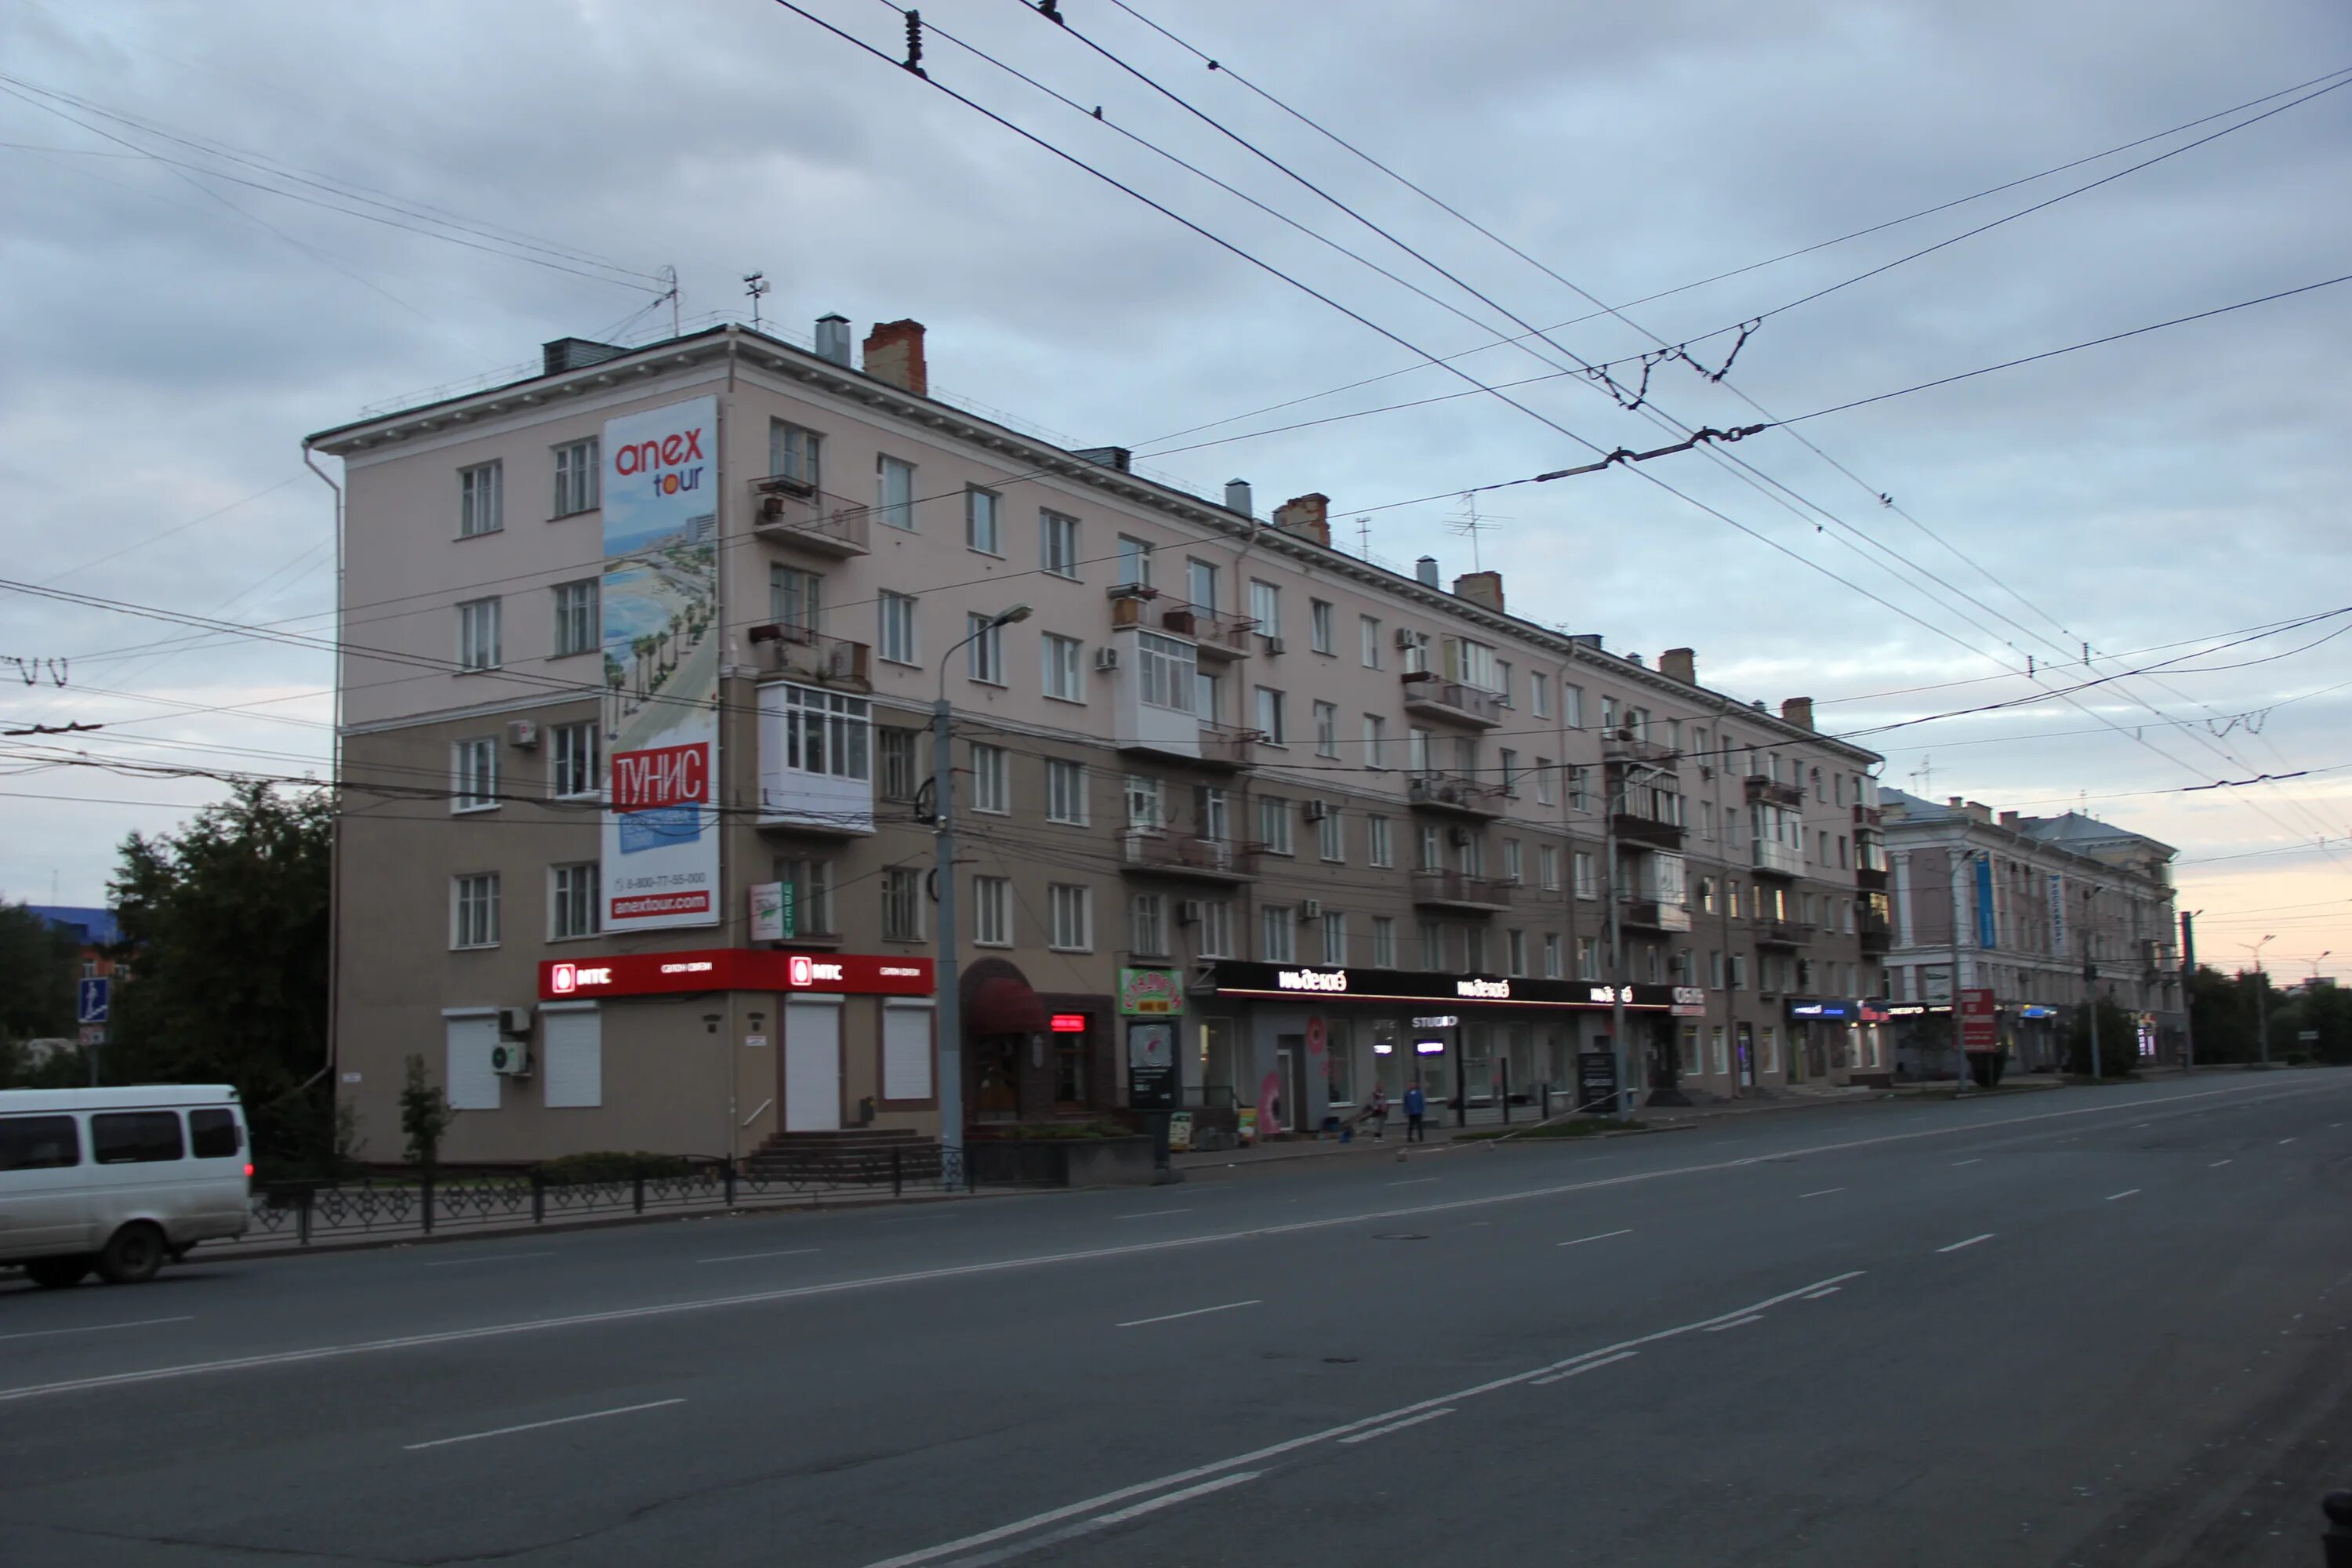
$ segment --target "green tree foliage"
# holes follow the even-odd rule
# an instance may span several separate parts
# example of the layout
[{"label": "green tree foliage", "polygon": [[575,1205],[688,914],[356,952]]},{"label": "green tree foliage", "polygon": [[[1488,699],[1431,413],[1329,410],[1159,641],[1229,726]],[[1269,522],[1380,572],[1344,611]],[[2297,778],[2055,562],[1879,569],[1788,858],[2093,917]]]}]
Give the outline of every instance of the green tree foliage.
[{"label": "green tree foliage", "polygon": [[74,994],[78,945],[69,933],[58,930],[22,903],[0,905],[0,1043],[75,1035]]},{"label": "green tree foliage", "polygon": [[[2102,1077],[2116,1079],[2137,1070],[2139,1065],[2137,1016],[2104,996],[2097,1001],[2098,1057]],[[2089,1011],[2078,1005],[2071,1009],[2064,1037],[2064,1058],[2068,1073],[2089,1074]]]},{"label": "green tree foliage", "polygon": [[[2284,1060],[2303,1057],[2335,1065],[2352,1063],[2352,991],[2336,987],[2301,988],[2292,996],[2279,998],[2271,1023],[2273,1060]],[[2317,1040],[2306,1041],[2300,1037],[2306,1032],[2317,1035]]]},{"label": "green tree foliage", "polygon": [[104,1075],[113,1082],[227,1082],[237,1087],[246,1107],[259,1162],[278,1169],[315,1166],[331,1153],[331,1084],[325,1082],[331,804],[321,792],[281,796],[266,784],[238,785],[232,799],[206,808],[176,833],[126,837],[111,888],[132,975],[113,1001],[113,1042],[103,1057]]},{"label": "green tree foliage", "polygon": [[405,1080],[400,1096],[401,1123],[406,1141],[404,1153],[408,1161],[430,1173],[437,1163],[437,1150],[457,1111],[451,1107],[442,1088],[429,1081],[423,1056],[413,1054],[405,1058]]},{"label": "green tree foliage", "polygon": [[[2230,975],[2200,964],[2189,980],[2189,994],[2196,1058],[2200,1064],[2245,1063],[2260,1059],[2256,1036],[2256,975],[2251,973]],[[2280,1037],[2275,1018],[2272,1023],[2273,1043]],[[2259,982],[2267,985],[2267,975]]]}]

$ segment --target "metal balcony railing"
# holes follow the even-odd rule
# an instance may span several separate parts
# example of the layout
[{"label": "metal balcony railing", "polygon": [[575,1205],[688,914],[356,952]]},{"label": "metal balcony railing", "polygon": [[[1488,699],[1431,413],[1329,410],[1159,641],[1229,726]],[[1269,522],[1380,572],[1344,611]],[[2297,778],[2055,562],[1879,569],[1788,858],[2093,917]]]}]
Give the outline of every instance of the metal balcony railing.
[{"label": "metal balcony railing", "polygon": [[1485,784],[1459,775],[1426,771],[1408,777],[1408,800],[1412,805],[1482,817],[1500,816],[1506,809],[1507,792],[1499,785]]},{"label": "metal balcony railing", "polygon": [[1447,869],[1422,869],[1412,872],[1412,898],[1417,904],[1444,906],[1462,910],[1496,910],[1510,908],[1514,886],[1504,880]]},{"label": "metal balcony railing", "polygon": [[1621,899],[1620,918],[1622,923],[1640,928],[1669,932],[1686,932],[1692,929],[1692,917],[1687,906],[1658,900],[1628,896]]},{"label": "metal balcony railing", "polygon": [[1461,681],[1440,679],[1425,671],[1405,671],[1401,677],[1406,710],[1454,722],[1486,728],[1501,723],[1502,707],[1498,694]]},{"label": "metal balcony railing", "polygon": [[760,537],[838,557],[868,554],[870,506],[823,492],[793,476],[776,475],[751,480],[751,527]]},{"label": "metal balcony railing", "polygon": [[1804,802],[1803,787],[1797,784],[1778,782],[1760,773],[1745,775],[1744,788],[1747,799],[1752,802],[1764,802],[1790,807],[1801,807]]},{"label": "metal balcony railing", "polygon": [[1257,624],[1255,619],[1181,601],[1173,601],[1157,605],[1160,627],[1171,634],[1193,639],[1199,656],[1229,658],[1247,657]]},{"label": "metal balcony railing", "polygon": [[1129,869],[1207,878],[1223,880],[1256,876],[1259,846],[1253,842],[1182,834],[1156,828],[1128,828],[1122,836],[1123,864]]},{"label": "metal balcony railing", "polygon": [[827,636],[791,623],[775,623],[751,627],[747,637],[758,649],[766,673],[821,684],[866,688],[870,682],[870,649],[868,645]]}]

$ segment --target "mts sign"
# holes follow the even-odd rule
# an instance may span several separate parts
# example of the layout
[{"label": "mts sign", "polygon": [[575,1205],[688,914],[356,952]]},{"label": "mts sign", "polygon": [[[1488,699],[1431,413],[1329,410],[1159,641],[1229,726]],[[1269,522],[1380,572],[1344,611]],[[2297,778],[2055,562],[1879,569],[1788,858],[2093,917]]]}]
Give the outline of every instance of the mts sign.
[{"label": "mts sign", "polygon": [[570,963],[557,963],[551,967],[548,988],[557,995],[573,994],[581,989],[606,986],[613,983],[613,969],[603,966],[583,966]]},{"label": "mts sign", "polygon": [[839,962],[814,959],[805,955],[795,954],[789,957],[787,974],[788,984],[794,988],[805,988],[821,985],[836,986],[845,982],[846,966]]},{"label": "mts sign", "polygon": [[613,759],[613,811],[628,813],[667,806],[703,805],[710,799],[709,746],[699,742],[615,753]]}]

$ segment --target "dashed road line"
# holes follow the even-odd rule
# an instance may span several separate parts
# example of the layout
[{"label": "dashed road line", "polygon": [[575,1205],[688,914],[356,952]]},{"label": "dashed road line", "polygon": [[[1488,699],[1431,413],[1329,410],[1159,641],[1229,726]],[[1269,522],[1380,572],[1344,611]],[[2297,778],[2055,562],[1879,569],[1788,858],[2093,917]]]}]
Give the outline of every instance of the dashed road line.
[{"label": "dashed road line", "polygon": [[1341,1446],[1360,1444],[1423,1423],[1454,1413],[1454,1407],[1448,1406],[1425,1412],[1339,1439]]},{"label": "dashed road line", "polygon": [[91,1332],[146,1326],[152,1326],[193,1321],[193,1315],[179,1315],[148,1320],[140,1320],[0,1334],[0,1342]]},{"label": "dashed road line", "polygon": [[1993,1238],[1997,1233],[1986,1233],[1936,1249],[1939,1253],[1948,1253],[1957,1251]]},{"label": "dashed road line", "polygon": [[1842,1186],[1838,1186],[1799,1194],[1801,1198],[1811,1198],[1842,1193],[1849,1189]]},{"label": "dashed road line", "polygon": [[2129,1189],[2108,1195],[2105,1201],[2116,1201],[2137,1194],[2142,1189]]},{"label": "dashed road line", "polygon": [[1529,1386],[1544,1386],[1580,1375],[1602,1367],[1633,1358],[1639,1353],[1632,1349],[1585,1363],[1569,1370],[1533,1379]]},{"label": "dashed road line", "polygon": [[532,1252],[488,1255],[428,1261],[425,1267],[445,1267],[537,1258],[553,1256],[551,1251]]},{"label": "dashed road line", "polygon": [[1582,1245],[1586,1243],[1632,1234],[1632,1229],[1628,1227],[1605,1233],[1601,1233],[1556,1244],[1563,1247]]},{"label": "dashed road line", "polygon": [[405,1451],[416,1451],[541,1429],[573,1424],[680,1405],[687,1402],[683,1397],[673,1398],[493,1429],[403,1446]]},{"label": "dashed road line", "polygon": [[1142,1326],[1263,1304],[1262,1298],[1208,1307],[1121,1322],[1114,1326],[1120,1328]]},{"label": "dashed road line", "polygon": [[1710,1324],[1701,1331],[1712,1333],[1724,1331],[1763,1321],[1761,1314],[1751,1314],[1727,1321]]},{"label": "dashed road line", "polygon": [[707,1264],[810,1255],[823,1250],[815,1247],[796,1248],[712,1257],[696,1259],[697,1264]]}]

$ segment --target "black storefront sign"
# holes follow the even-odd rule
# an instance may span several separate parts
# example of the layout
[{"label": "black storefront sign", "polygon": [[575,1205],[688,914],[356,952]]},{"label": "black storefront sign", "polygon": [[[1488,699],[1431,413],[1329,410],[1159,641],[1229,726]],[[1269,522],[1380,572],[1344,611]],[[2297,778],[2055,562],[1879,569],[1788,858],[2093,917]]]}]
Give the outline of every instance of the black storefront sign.
[{"label": "black storefront sign", "polygon": [[1635,1011],[1671,1011],[1675,1002],[1673,985],[1643,984],[1614,987],[1597,983],[1507,976],[1274,963],[1221,959],[1212,965],[1212,987],[1220,995],[1244,995],[1317,1003],[1360,1002],[1434,1002],[1452,1007],[1513,1006],[1606,1010],[1619,1003]]},{"label": "black storefront sign", "polygon": [[1580,1055],[1578,1060],[1578,1109],[1589,1111],[1615,1110],[1617,1099],[1616,1060],[1613,1052],[1587,1052]]},{"label": "black storefront sign", "polygon": [[1177,1064],[1175,1058],[1176,1025],[1163,1021],[1128,1020],[1129,1107],[1137,1110],[1164,1111],[1177,1109],[1180,1098]]}]

